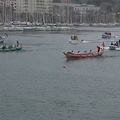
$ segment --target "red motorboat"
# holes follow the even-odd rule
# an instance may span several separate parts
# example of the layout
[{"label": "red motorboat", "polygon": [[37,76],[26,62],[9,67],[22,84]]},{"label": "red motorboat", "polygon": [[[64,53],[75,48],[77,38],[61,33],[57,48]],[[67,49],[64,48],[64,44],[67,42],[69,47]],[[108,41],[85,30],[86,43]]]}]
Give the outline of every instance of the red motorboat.
[{"label": "red motorboat", "polygon": [[102,55],[104,51],[104,47],[100,46],[99,45],[100,49],[98,53],[98,49],[96,49],[88,53],[87,52],[80,54],[77,53],[77,54],[70,52],[63,52],[67,59],[72,59],[85,58],[92,58],[97,57]]}]

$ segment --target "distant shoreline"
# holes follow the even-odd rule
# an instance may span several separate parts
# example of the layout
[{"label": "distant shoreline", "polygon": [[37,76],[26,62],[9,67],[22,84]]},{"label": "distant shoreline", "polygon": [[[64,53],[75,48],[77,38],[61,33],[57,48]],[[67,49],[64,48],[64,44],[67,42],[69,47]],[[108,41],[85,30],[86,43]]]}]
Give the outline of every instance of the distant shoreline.
[{"label": "distant shoreline", "polygon": [[84,23],[82,24],[61,24],[57,25],[53,24],[49,25],[50,24],[46,25],[48,24],[44,25],[28,25],[24,24],[26,25],[16,24],[17,25],[13,24],[10,24],[3,26],[1,24],[0,31],[63,31],[77,29],[81,27],[116,27],[120,26],[120,24],[114,23],[110,23],[106,24],[100,23],[88,24]]}]

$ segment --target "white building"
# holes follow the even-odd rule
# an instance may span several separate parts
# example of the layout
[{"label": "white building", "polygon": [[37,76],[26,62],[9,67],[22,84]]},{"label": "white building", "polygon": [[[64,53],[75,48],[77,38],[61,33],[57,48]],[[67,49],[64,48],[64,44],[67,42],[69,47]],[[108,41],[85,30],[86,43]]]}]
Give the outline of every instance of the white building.
[{"label": "white building", "polygon": [[42,12],[48,13],[52,12],[52,0],[17,0],[15,1],[16,3],[16,9],[15,7],[17,14],[19,12],[20,13],[24,13],[22,12],[27,13],[44,13]]},{"label": "white building", "polygon": [[79,12],[81,14],[86,14],[88,10],[89,11],[95,11],[95,12],[100,10],[100,7],[97,7],[93,5],[81,4],[80,5],[76,5],[74,6],[74,10],[75,12]]},{"label": "white building", "polygon": [[[24,21],[32,21],[30,22],[34,21],[43,22],[43,18],[45,22],[46,22],[50,20],[53,12],[53,3],[52,5],[53,0],[0,0],[0,5],[2,10],[3,9],[5,15],[4,15],[5,17],[3,21],[9,21],[13,20]],[[46,21],[45,20],[46,18],[48,20]]]},{"label": "white building", "polygon": [[15,12],[18,13],[35,13],[36,12],[41,13],[45,12],[46,13],[51,13],[53,10],[53,5],[52,4],[53,0],[0,0],[0,6],[4,6],[3,5],[11,7],[12,5],[13,7]]}]

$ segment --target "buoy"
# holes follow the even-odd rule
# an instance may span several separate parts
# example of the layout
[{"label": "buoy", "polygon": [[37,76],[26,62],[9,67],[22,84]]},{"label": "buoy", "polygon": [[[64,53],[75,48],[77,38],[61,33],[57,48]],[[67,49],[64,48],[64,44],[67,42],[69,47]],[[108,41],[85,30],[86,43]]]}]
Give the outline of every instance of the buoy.
[{"label": "buoy", "polygon": [[63,68],[65,68],[65,65],[63,65]]}]

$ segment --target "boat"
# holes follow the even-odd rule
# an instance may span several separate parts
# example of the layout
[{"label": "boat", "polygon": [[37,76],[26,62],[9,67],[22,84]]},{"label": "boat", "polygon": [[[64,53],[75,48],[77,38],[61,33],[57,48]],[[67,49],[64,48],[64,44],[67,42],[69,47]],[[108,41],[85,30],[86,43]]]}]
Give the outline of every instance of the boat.
[{"label": "boat", "polygon": [[17,46],[16,44],[14,45],[10,45],[6,46],[8,45],[4,45],[0,48],[0,52],[7,52],[14,51],[18,51],[22,50],[22,44],[18,44],[18,40],[17,42]]},{"label": "boat", "polygon": [[4,43],[4,39],[9,36],[6,34],[8,33],[3,33],[6,35],[0,35],[0,44],[3,44]]},{"label": "boat", "polygon": [[4,48],[0,48],[0,52],[7,52],[14,51],[18,51],[22,50],[22,46],[18,46],[20,47],[7,48],[3,49]]},{"label": "boat", "polygon": [[68,43],[74,44],[78,44],[78,36],[75,35],[70,37],[72,38],[68,40],[70,42]]},{"label": "boat", "polygon": [[67,59],[72,59],[85,58],[92,58],[102,56],[102,55],[104,51],[104,47],[102,46],[97,46],[100,48],[98,52],[98,50],[99,49],[91,50],[88,54],[85,50],[83,54],[82,52],[81,54],[79,53],[75,54],[77,53],[69,52],[63,52]]},{"label": "boat", "polygon": [[113,36],[111,32],[104,32],[106,33],[102,34],[102,38],[116,38],[117,36],[116,37],[113,33]]},{"label": "boat", "polygon": [[0,44],[3,44],[4,42],[4,40],[0,40]]},{"label": "boat", "polygon": [[111,32],[104,32],[106,33],[102,34],[102,38],[111,38]]},{"label": "boat", "polygon": [[69,39],[69,43],[74,44],[78,44],[78,40],[73,40]]},{"label": "boat", "polygon": [[109,44],[109,49],[112,50],[118,50],[116,49],[120,48],[120,39],[119,41],[111,42],[110,46]]}]

